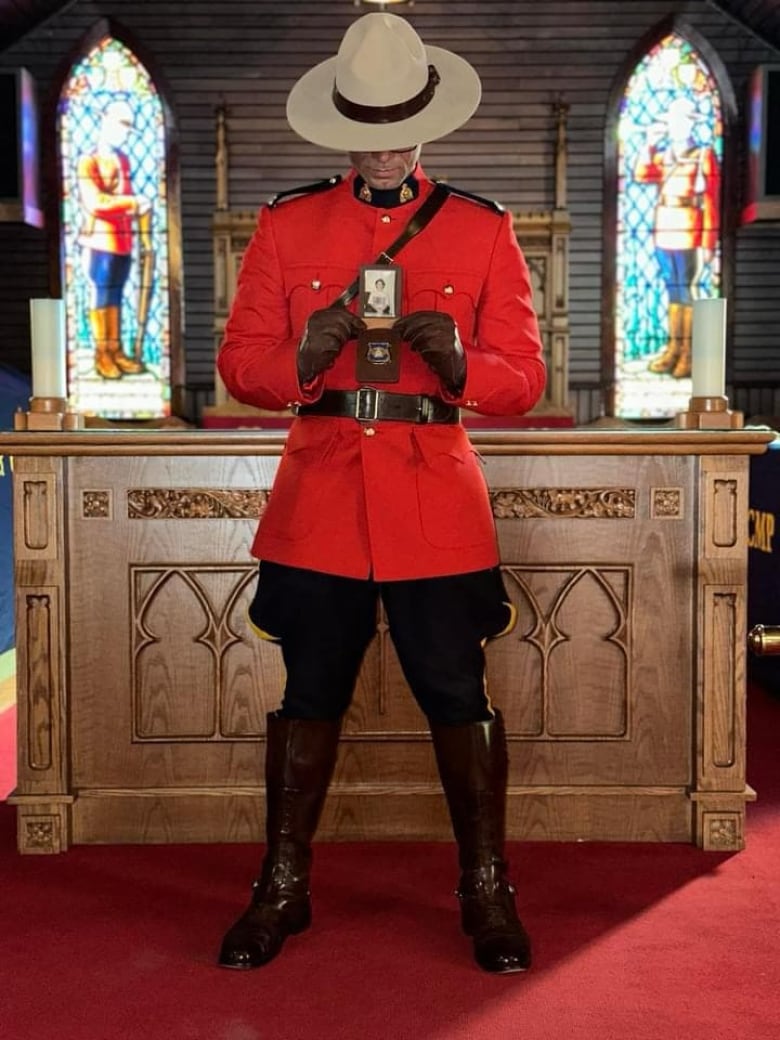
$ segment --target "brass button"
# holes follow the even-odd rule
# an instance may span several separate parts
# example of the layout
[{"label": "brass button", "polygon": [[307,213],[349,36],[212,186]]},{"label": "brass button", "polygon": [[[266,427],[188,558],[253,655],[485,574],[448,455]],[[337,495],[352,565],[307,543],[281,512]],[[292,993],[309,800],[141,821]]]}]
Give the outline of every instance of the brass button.
[{"label": "brass button", "polygon": [[370,437],[376,435],[376,430],[371,427],[364,427],[363,431],[365,436]]},{"label": "brass button", "polygon": [[321,281],[317,279],[311,280],[311,288],[317,292],[321,287]]},{"label": "brass button", "polygon": [[388,214],[383,214],[381,218],[381,222],[386,224],[390,224],[392,217]]},{"label": "brass button", "polygon": [[443,291],[445,295],[453,295],[454,291],[454,287],[450,284],[444,285]]}]

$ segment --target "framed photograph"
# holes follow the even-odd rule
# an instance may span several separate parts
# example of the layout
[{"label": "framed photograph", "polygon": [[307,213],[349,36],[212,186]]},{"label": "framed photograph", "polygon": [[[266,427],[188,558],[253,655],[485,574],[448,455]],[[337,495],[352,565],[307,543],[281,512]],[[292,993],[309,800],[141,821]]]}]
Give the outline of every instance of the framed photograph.
[{"label": "framed photograph", "polygon": [[359,315],[365,318],[384,318],[395,319],[400,315],[402,274],[401,268],[394,266],[372,266],[366,265],[360,268],[360,282]]}]

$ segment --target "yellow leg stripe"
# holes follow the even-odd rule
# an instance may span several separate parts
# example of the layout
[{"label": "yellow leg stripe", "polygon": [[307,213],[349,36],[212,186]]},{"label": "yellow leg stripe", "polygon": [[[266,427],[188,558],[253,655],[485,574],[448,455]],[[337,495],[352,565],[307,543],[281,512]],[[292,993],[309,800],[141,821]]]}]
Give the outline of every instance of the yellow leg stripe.
[{"label": "yellow leg stripe", "polygon": [[489,692],[488,685],[487,673],[483,672],[483,687],[485,696],[487,703],[487,708],[491,715],[495,717],[495,712]]},{"label": "yellow leg stripe", "polygon": [[509,608],[510,614],[510,619],[506,627],[493,638],[498,638],[511,632],[516,627],[518,616],[518,611],[514,604],[510,602],[506,602],[505,605]]},{"label": "yellow leg stripe", "polygon": [[[501,631],[490,637],[484,638],[480,641],[483,649],[491,639],[499,638],[509,633],[515,628],[518,617],[518,612],[513,603],[505,601],[505,605],[509,608],[510,614],[510,619],[506,627]],[[483,674],[483,687],[488,709],[491,715],[495,716],[495,713],[489,691],[487,674],[486,670]]]},{"label": "yellow leg stripe", "polygon": [[246,617],[249,625],[253,632],[259,637],[264,640],[276,643],[280,642],[280,638],[269,633],[263,630],[254,624],[248,612],[247,612]]}]

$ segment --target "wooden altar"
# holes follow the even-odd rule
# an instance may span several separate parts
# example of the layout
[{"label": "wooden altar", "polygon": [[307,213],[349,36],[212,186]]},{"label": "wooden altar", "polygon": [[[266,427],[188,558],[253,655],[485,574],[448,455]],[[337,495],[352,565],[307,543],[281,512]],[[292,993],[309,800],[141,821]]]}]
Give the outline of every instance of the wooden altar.
[{"label": "wooden altar", "polygon": [[[75,432],[0,433],[0,453],[14,456],[16,604],[19,718],[18,847],[24,853],[59,853],[72,843],[247,841],[263,834],[262,766],[265,713],[278,705],[283,679],[279,649],[252,636],[245,617],[257,570],[247,551],[257,518],[264,507],[283,443],[280,433],[88,430]],[[514,839],[692,841],[706,849],[733,850],[743,845],[745,805],[753,796],[745,777],[745,608],[748,460],[772,439],[769,431],[596,430],[477,432],[472,440],[485,460],[507,584],[520,615],[516,631],[489,646],[489,689],[506,716],[511,762],[507,833]],[[320,834],[327,839],[439,839],[451,836],[424,720],[406,688],[381,614],[361,672]]]}]

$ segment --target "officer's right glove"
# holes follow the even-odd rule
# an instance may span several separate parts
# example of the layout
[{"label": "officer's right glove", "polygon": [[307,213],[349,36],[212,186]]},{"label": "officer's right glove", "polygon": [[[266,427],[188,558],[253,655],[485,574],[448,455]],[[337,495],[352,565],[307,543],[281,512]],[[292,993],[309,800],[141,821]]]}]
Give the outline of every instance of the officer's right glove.
[{"label": "officer's right glove", "polygon": [[460,395],[466,380],[466,362],[456,323],[448,313],[433,311],[415,311],[396,320],[393,327],[399,334],[438,376],[448,391],[455,395]]},{"label": "officer's right glove", "polygon": [[297,353],[297,368],[299,382],[302,386],[309,383],[318,375],[332,366],[347,341],[357,336],[366,326],[362,320],[341,306],[326,308],[312,312],[306,325]]}]

